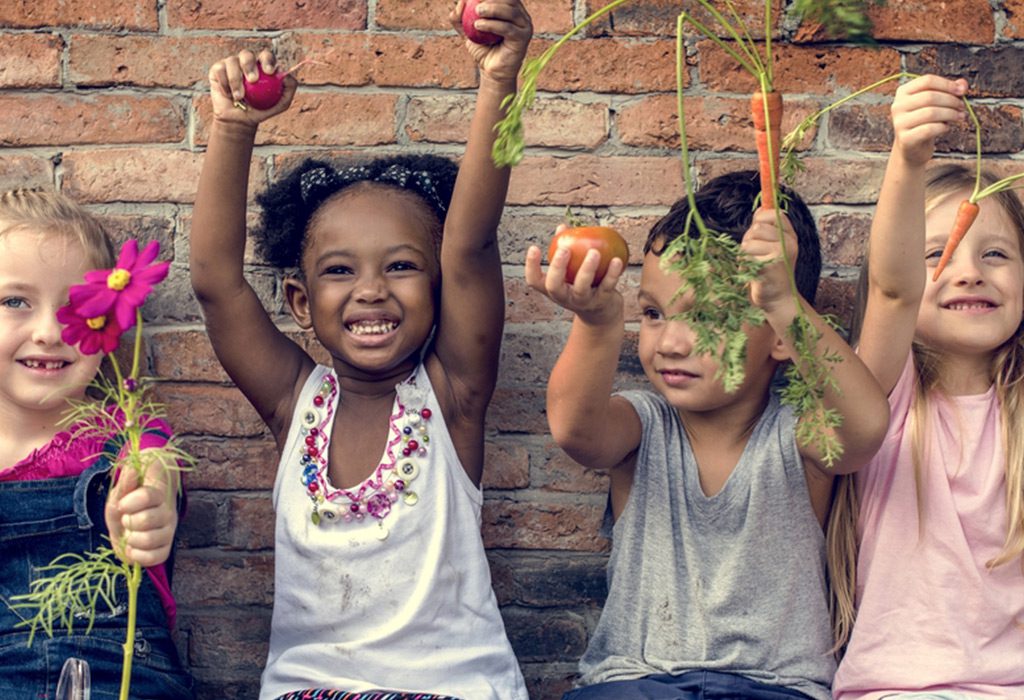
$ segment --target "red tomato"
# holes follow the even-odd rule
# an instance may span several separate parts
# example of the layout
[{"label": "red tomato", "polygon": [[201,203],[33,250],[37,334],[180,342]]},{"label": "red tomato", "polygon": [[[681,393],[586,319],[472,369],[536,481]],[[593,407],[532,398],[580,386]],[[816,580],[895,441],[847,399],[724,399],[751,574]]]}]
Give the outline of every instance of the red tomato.
[{"label": "red tomato", "polygon": [[566,281],[572,284],[587,252],[591,249],[597,249],[602,256],[592,286],[597,286],[603,278],[612,259],[619,258],[626,264],[629,259],[628,246],[624,239],[613,228],[600,226],[588,226],[564,229],[555,235],[549,247],[548,260],[552,259],[556,251],[561,248],[569,248],[570,254],[566,275]]}]

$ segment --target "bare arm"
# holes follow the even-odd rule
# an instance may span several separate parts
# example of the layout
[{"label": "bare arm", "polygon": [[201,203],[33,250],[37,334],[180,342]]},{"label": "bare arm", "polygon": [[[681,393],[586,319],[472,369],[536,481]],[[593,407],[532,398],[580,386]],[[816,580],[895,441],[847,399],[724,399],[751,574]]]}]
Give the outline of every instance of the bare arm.
[{"label": "bare arm", "polygon": [[[778,359],[793,359],[800,366],[790,329],[799,312],[803,313],[822,335],[814,347],[817,362],[827,362],[826,357],[839,358],[830,367],[838,389],[827,388],[824,397],[825,408],[837,411],[843,420],[835,433],[843,447],[842,458],[826,472],[831,475],[855,471],[872,457],[880,445],[888,426],[888,403],[886,397],[865,365],[842,339],[805,300],[795,298],[789,287],[789,278],[784,264],[774,210],[761,209],[756,212],[751,226],[743,239],[743,249],[753,257],[768,262],[758,281],[751,285],[752,301],[762,309],[781,343]],[[814,445],[800,445],[801,456],[823,470],[822,455]],[[787,219],[783,217],[790,260],[796,257],[795,235]]]},{"label": "bare arm", "polygon": [[576,461],[587,468],[609,469],[632,462],[628,459],[639,445],[641,437],[640,421],[634,409],[626,400],[611,396],[624,331],[623,300],[616,287],[624,266],[623,260],[615,259],[610,263],[606,276],[597,287],[591,287],[600,257],[597,251],[589,251],[571,286],[564,281],[570,252],[561,249],[551,261],[546,276],[541,270],[541,251],[533,245],[528,251],[525,274],[528,285],[576,314],[566,344],[552,371],[547,390],[547,414],[552,435],[561,448]]},{"label": "bare arm", "polygon": [[950,123],[964,119],[964,110],[960,96],[966,92],[966,83],[928,75],[910,81],[898,89],[892,108],[892,114],[895,136],[871,230],[868,255],[869,284],[858,353],[887,394],[893,389],[904,366],[912,344],[919,306],[926,280],[924,256],[925,226],[925,169],[933,153],[935,139],[947,131]]},{"label": "bare arm", "polygon": [[[531,20],[520,0],[488,0],[486,30],[504,37],[502,43],[488,47],[466,42],[469,51],[481,68],[479,91],[465,154],[462,160],[446,222],[441,253],[442,286],[435,351],[451,392],[457,414],[445,417],[450,421],[464,415],[472,422],[480,423],[495,385],[504,317],[504,286],[497,240],[497,229],[503,209],[509,181],[509,168],[496,168],[491,158],[495,124],[503,117],[502,100],[515,92],[518,72],[532,34]],[[458,27],[463,4],[460,0],[451,18]]]},{"label": "bare arm", "polygon": [[[255,292],[243,276],[247,190],[253,145],[259,122],[287,109],[295,90],[294,80],[288,79],[283,100],[272,110],[237,109],[233,102],[241,97],[242,74],[255,72],[255,57],[248,51],[215,64],[210,70],[211,96],[214,107],[214,120],[200,178],[190,237],[190,266],[192,286],[201,305],[211,343],[222,365],[277,437],[281,436],[290,412],[293,394],[302,374],[312,368],[312,360],[272,324]],[[265,53],[261,58],[266,69],[273,69],[272,57]]]}]

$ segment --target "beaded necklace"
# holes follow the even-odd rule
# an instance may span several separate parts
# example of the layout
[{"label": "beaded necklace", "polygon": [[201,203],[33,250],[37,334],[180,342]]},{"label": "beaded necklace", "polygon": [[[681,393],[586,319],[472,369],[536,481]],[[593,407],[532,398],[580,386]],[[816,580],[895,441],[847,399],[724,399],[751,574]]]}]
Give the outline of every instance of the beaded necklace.
[{"label": "beaded necklace", "polygon": [[327,429],[333,419],[338,391],[337,380],[332,372],[325,376],[312,400],[312,405],[303,412],[300,434],[304,441],[300,464],[302,470],[301,481],[313,505],[311,518],[314,525],[362,523],[368,515],[378,522],[377,537],[382,540],[389,536],[389,528],[383,523],[400,499],[408,506],[417,505],[420,496],[408,486],[420,473],[419,459],[426,457],[429,442],[428,423],[433,413],[425,405],[426,392],[415,385],[414,375],[396,386],[396,409],[389,419],[390,431],[384,459],[367,479],[351,489],[334,489],[328,481],[328,467],[329,439]]}]

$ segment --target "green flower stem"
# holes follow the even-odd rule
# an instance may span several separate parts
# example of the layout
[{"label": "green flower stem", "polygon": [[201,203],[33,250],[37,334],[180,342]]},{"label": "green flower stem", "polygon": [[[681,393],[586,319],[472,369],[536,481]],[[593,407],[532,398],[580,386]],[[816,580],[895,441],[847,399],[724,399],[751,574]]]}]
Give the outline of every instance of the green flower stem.
[{"label": "green flower stem", "polygon": [[136,630],[138,594],[142,576],[142,567],[137,563],[132,565],[130,575],[127,579],[128,599],[127,635],[123,647],[123,659],[121,683],[119,700],[129,700],[129,696]]}]

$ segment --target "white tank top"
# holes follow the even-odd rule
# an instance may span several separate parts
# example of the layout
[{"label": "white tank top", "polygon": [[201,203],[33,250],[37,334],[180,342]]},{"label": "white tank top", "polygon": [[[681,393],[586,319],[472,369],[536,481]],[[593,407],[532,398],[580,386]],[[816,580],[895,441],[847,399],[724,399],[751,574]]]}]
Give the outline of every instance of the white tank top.
[{"label": "white tank top", "polygon": [[365,482],[348,490],[338,490],[327,480],[326,453],[338,397],[337,382],[331,368],[317,365],[302,390],[279,466],[273,496],[276,514],[275,593],[268,661],[262,677],[261,700],[272,700],[285,693],[306,688],[331,688],[354,692],[378,689],[451,695],[466,700],[527,700],[525,685],[500,616],[480,535],[482,495],[460,464],[424,367],[420,365],[411,377],[397,387],[389,438],[379,467]]}]

